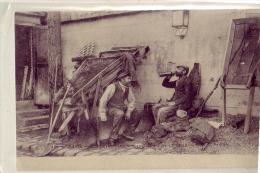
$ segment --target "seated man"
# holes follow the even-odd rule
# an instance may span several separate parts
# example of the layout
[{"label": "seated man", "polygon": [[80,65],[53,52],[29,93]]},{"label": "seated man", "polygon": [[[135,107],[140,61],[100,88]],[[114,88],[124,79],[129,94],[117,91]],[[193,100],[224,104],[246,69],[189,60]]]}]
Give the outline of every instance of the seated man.
[{"label": "seated man", "polygon": [[[153,113],[155,117],[156,124],[158,124],[165,121],[169,116],[172,116],[177,114],[177,116],[182,117],[187,115],[187,110],[191,108],[192,104],[191,92],[192,86],[190,79],[187,77],[188,71],[189,73],[189,68],[185,66],[178,66],[177,65],[176,72],[171,75],[165,77],[161,85],[167,88],[174,88],[175,90],[174,94],[173,94],[172,98],[165,103],[159,103],[153,106]],[[179,78],[178,79],[174,81],[170,81],[170,80],[173,75],[177,75],[175,76]]]},{"label": "seated man", "polygon": [[132,90],[131,83],[131,78],[129,74],[124,72],[119,72],[117,76],[118,81],[115,82],[109,85],[108,85],[99,101],[99,116],[101,121],[107,121],[107,115],[113,117],[113,125],[111,134],[109,140],[110,144],[113,145],[115,140],[117,140],[119,136],[122,136],[128,139],[134,140],[132,139],[134,138],[125,134],[125,130],[134,130],[138,124],[140,120],[140,118],[137,114],[133,113],[133,112],[135,108],[135,98]]}]

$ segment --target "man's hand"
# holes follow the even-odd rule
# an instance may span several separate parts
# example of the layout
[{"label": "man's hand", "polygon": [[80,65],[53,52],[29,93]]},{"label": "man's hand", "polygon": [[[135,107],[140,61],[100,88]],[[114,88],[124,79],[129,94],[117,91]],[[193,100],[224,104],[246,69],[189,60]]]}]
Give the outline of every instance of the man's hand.
[{"label": "man's hand", "polygon": [[169,107],[170,106],[174,106],[176,103],[172,101],[170,102],[168,102]]},{"label": "man's hand", "polygon": [[106,114],[102,113],[99,115],[101,121],[107,121],[107,117]]},{"label": "man's hand", "polygon": [[126,120],[130,120],[131,114],[131,112],[127,111],[125,115]]}]

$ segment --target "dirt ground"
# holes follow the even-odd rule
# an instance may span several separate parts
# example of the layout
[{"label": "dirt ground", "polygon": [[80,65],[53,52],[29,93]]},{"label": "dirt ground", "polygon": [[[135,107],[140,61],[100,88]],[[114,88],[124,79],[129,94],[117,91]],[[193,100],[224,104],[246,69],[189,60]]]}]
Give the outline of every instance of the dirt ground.
[{"label": "dirt ground", "polygon": [[[189,137],[189,131],[185,132],[171,133],[167,135],[167,136],[163,138],[162,143],[157,146],[150,148],[153,148],[157,154],[171,153],[172,154],[204,154],[202,153],[209,154],[258,154],[259,132],[259,118],[253,117],[249,134],[244,134],[243,129],[243,124],[239,129],[232,127],[232,123],[237,121],[242,118],[239,116],[228,116],[226,119],[226,126],[216,130],[215,136],[209,145],[208,145],[203,152],[203,146],[197,145],[192,142]],[[143,134],[138,134],[136,138],[139,143],[144,143]],[[208,118],[208,120],[218,120],[218,118]],[[126,146],[130,142],[125,142]]]},{"label": "dirt ground", "polygon": [[[228,116],[226,120],[226,126],[216,130],[215,136],[209,145],[205,149],[203,152],[202,147],[191,142],[189,137],[178,138],[175,134],[169,134],[166,138],[163,143],[156,147],[156,150],[163,153],[168,152],[168,153],[189,154],[203,154],[201,153],[210,154],[258,154],[259,130],[259,118],[252,118],[251,129],[249,134],[243,134],[243,125],[238,129],[231,126],[232,122],[236,121],[236,119],[240,119],[241,117]],[[212,118],[208,120],[215,120],[218,118]],[[188,131],[186,134],[190,132]]]},{"label": "dirt ground", "polygon": [[[139,132],[134,135],[135,139],[134,141],[128,141],[124,139],[120,139],[115,146],[108,146],[107,142],[106,140],[102,141],[101,146],[98,148],[95,143],[95,138],[94,133],[89,133],[83,132],[79,135],[74,135],[70,137],[60,138],[60,143],[64,146],[74,149],[79,148],[86,150],[93,150],[102,149],[106,148],[106,150],[119,150],[123,148],[132,148],[144,150],[151,149],[150,154],[212,154],[258,154],[259,130],[259,117],[253,117],[251,123],[250,131],[248,134],[244,134],[243,129],[244,125],[243,124],[238,128],[232,127],[232,124],[244,118],[240,116],[230,116],[230,115],[226,117],[226,126],[216,130],[215,136],[208,146],[202,151],[203,146],[197,145],[191,142],[189,135],[190,131],[183,132],[169,133],[164,137],[160,139],[161,143],[157,145],[153,146],[148,145],[145,140],[145,136],[147,132]],[[47,131],[43,131],[41,132],[36,132],[29,134],[32,138],[39,135],[43,137],[44,140],[47,136]],[[207,120],[213,120],[220,121],[218,117],[213,118],[204,118]]]}]

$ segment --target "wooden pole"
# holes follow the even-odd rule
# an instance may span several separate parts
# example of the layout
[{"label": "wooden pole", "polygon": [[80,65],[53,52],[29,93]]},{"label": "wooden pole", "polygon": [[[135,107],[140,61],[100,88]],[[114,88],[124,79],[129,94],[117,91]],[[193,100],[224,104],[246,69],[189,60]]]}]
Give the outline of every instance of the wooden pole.
[{"label": "wooden pole", "polygon": [[[49,125],[49,127],[53,126],[52,125],[54,113],[55,101],[54,97],[55,97],[56,90],[57,84],[57,80],[58,66],[58,61],[56,56],[55,61],[55,71],[54,82],[54,86],[52,98],[51,114]],[[48,129],[50,130],[50,128]]]},{"label": "wooden pole", "polygon": [[100,146],[100,133],[99,135],[100,128],[99,119],[97,115],[94,114],[96,114],[97,110],[97,106],[96,106],[98,99],[100,91],[101,85],[102,75],[99,75],[96,89],[95,94],[94,100],[92,108],[91,117],[94,117],[95,115],[96,122],[96,133],[97,145]]},{"label": "wooden pole", "polygon": [[30,32],[30,75],[29,82],[27,90],[27,97],[32,97],[33,81],[34,75],[33,77],[34,71],[34,64],[33,49],[33,29],[31,29]]},{"label": "wooden pole", "polygon": [[25,66],[24,69],[24,73],[23,77],[22,88],[21,95],[20,96],[21,100],[24,100],[25,95],[25,91],[27,78],[28,70],[28,66]]},{"label": "wooden pole", "polygon": [[226,90],[224,87],[222,90],[223,103],[221,107],[222,111],[221,112],[222,116],[221,114],[221,123],[224,127],[225,126],[225,122],[226,110],[226,105],[227,107],[226,103],[227,105],[226,100]]},{"label": "wooden pole", "polygon": [[47,143],[49,143],[50,137],[52,132],[54,128],[59,115],[62,108],[67,95],[71,86],[72,85],[68,84],[67,88],[62,100],[60,105],[59,106],[58,110],[55,116],[54,120],[52,124],[53,125],[48,128],[50,128],[47,140]]},{"label": "wooden pole", "polygon": [[66,128],[68,124],[74,116],[75,115],[75,111],[71,111],[68,116],[64,119],[62,124],[58,130],[58,132],[61,132],[62,131]]},{"label": "wooden pole", "polygon": [[50,82],[54,85],[55,71],[57,67],[57,77],[56,82],[57,88],[61,88],[59,87],[63,86],[62,58],[61,43],[61,26],[60,21],[61,19],[60,12],[48,12],[47,16],[48,32],[47,36],[48,42],[48,58],[49,70],[49,74]]},{"label": "wooden pole", "polygon": [[245,119],[244,129],[244,133],[248,134],[247,133],[249,132],[250,128],[250,124],[252,111],[254,98],[255,87],[251,87],[250,90],[249,96],[247,109],[247,113]]}]

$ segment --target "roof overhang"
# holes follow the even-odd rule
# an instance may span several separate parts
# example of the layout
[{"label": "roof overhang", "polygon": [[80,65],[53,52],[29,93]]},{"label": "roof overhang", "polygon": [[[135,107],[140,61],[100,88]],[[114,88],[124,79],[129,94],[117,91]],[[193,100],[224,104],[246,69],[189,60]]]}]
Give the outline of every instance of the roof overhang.
[{"label": "roof overhang", "polygon": [[46,20],[47,13],[43,12],[16,12],[15,15],[15,24],[18,25],[28,26],[35,27],[41,27],[45,25],[46,25],[45,18]]}]

